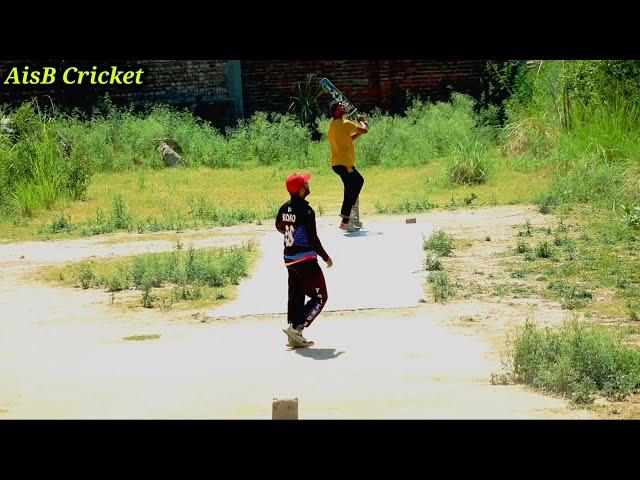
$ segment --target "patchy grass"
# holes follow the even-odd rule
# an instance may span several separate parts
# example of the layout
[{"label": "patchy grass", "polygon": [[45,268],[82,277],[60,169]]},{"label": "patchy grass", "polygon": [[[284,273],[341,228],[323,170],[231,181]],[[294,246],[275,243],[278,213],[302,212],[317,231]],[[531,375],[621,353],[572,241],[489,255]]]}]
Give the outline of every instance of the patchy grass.
[{"label": "patchy grass", "polygon": [[[0,217],[0,241],[6,241],[77,237],[114,231],[118,230],[112,222],[115,198],[120,199],[123,214],[128,214],[131,220],[121,216],[118,224],[124,230],[147,232],[254,222],[270,219],[288,196],[283,182],[294,169],[278,165],[247,168],[243,170],[227,168],[212,169],[204,167],[95,173],[92,178],[85,199],[81,201],[62,199],[52,206],[53,210],[34,213],[33,217]],[[362,216],[380,213],[403,213],[420,212],[447,205],[453,195],[473,202],[475,206],[522,203],[533,203],[536,193],[545,189],[547,179],[544,172],[530,173],[513,171],[508,161],[484,185],[452,186],[447,182],[445,160],[433,159],[433,163],[412,167],[391,167],[373,166],[360,168],[366,182],[359,202]],[[319,204],[326,215],[338,215],[343,193],[343,184],[327,163],[307,167],[313,174],[310,202],[319,214]],[[389,182],[402,187],[389,189]]]},{"label": "patchy grass", "polygon": [[175,304],[180,304],[204,306],[234,297],[235,287],[248,274],[257,257],[253,242],[238,247],[209,249],[184,249],[179,243],[175,251],[168,252],[138,255],[121,259],[77,262],[60,267],[46,267],[41,273],[42,279],[68,286],[77,286],[85,289],[92,288],[103,288],[112,293],[134,290],[142,292],[139,302],[146,308],[161,307],[170,308]]},{"label": "patchy grass", "polygon": [[149,335],[138,335],[126,337],[123,337],[123,340],[128,341],[138,341],[151,340],[160,338],[160,334],[153,334]]},{"label": "patchy grass", "polygon": [[454,184],[462,184],[471,185],[482,184],[486,182],[489,175],[490,162],[487,153],[488,148],[485,142],[476,139],[462,141],[452,147],[448,167],[450,182]]},{"label": "patchy grass", "polygon": [[531,250],[528,243],[523,241],[523,240],[518,239],[517,242],[516,248],[516,252],[520,254],[523,254]]},{"label": "patchy grass", "polygon": [[444,303],[454,296],[454,288],[450,281],[446,271],[435,271],[430,274],[428,280],[430,283],[435,302]]},{"label": "patchy grass", "polygon": [[527,220],[524,225],[524,229],[519,231],[517,235],[520,237],[531,237],[532,235],[532,228],[530,220],[527,219]]},{"label": "patchy grass", "polygon": [[493,295],[502,297],[521,298],[527,298],[532,296],[537,293],[536,289],[525,285],[513,283],[499,283],[492,286],[493,292],[492,290]]},{"label": "patchy grass", "polygon": [[436,254],[428,253],[424,261],[424,266],[425,270],[430,271],[439,271],[443,270],[443,266],[440,259]]},{"label": "patchy grass", "polygon": [[511,278],[522,279],[527,278],[527,277],[530,273],[528,269],[524,268],[519,268],[521,269],[516,269],[510,272],[510,276]]},{"label": "patchy grass", "polygon": [[[563,217],[555,228],[529,229],[531,241],[536,245],[533,252],[524,239],[527,235],[518,236],[515,250],[527,264],[517,262],[511,267],[521,275],[525,269],[528,276],[548,281],[548,288],[541,289],[545,297],[560,300],[564,308],[571,309],[591,308],[619,319],[637,319],[640,294],[640,233],[619,218],[612,218],[609,211],[592,207],[582,206],[573,208],[570,218],[571,223],[567,223],[567,218]],[[610,289],[615,293],[595,303],[591,300],[598,289]],[[554,261],[543,261],[550,258]]]},{"label": "patchy grass", "polygon": [[384,203],[376,201],[375,204],[375,212],[381,214],[417,213],[427,211],[436,208],[437,205],[425,199],[419,198],[413,198],[411,199],[406,197],[396,202],[392,202]]},{"label": "patchy grass", "polygon": [[551,298],[560,299],[563,308],[571,310],[585,307],[593,297],[593,291],[577,284],[566,282],[561,280],[557,280],[551,282],[548,286]]},{"label": "patchy grass", "polygon": [[542,241],[536,246],[535,251],[535,253],[538,258],[543,258],[547,259],[552,258],[553,254],[552,248],[551,247],[547,241]]},{"label": "patchy grass", "polygon": [[453,240],[453,249],[456,250],[461,250],[469,248],[473,245],[475,241],[480,241],[478,240],[487,241],[486,238],[480,239],[462,238],[458,238]]},{"label": "patchy grass", "polygon": [[452,252],[454,248],[453,237],[445,232],[444,230],[440,230],[433,234],[428,238],[424,240],[423,246],[424,250],[429,250],[435,252],[439,256],[449,256]]},{"label": "patchy grass", "polygon": [[574,319],[566,322],[559,328],[547,328],[543,329],[528,321],[512,343],[511,350],[511,372],[516,381],[531,385],[542,390],[566,396],[576,403],[590,403],[596,395],[602,395],[618,401],[635,392],[640,386],[640,351],[623,346],[625,331],[611,332],[599,326]]}]

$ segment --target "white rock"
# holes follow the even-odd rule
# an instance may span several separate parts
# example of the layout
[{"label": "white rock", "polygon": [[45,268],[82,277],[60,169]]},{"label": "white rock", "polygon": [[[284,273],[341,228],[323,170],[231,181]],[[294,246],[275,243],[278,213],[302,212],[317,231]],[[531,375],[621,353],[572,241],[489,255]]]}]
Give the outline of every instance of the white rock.
[{"label": "white rock", "polygon": [[174,150],[165,143],[163,141],[158,148],[158,150],[161,154],[163,158],[165,165],[172,167],[176,166],[183,163],[182,157]]}]

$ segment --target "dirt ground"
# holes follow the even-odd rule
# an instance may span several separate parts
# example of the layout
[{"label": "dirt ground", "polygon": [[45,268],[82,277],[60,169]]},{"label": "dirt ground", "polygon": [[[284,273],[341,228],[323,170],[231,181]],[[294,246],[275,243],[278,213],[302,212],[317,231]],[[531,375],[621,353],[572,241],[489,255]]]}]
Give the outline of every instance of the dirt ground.
[{"label": "dirt ground", "polygon": [[[291,351],[285,350],[285,316],[279,313],[216,317],[207,310],[124,309],[117,295],[112,305],[107,291],[53,286],[36,279],[40,267],[88,258],[105,258],[174,249],[175,241],[165,235],[122,234],[56,242],[25,242],[0,246],[0,418],[157,418],[269,419],[273,398],[298,397],[301,419],[560,418],[617,418],[610,405],[585,410],[570,407],[567,402],[517,385],[492,385],[491,374],[500,370],[500,354],[506,334],[530,316],[543,325],[561,322],[566,313],[558,303],[538,298],[514,298],[477,294],[440,304],[434,303],[425,281],[423,302],[401,308],[384,308],[324,311],[306,334],[317,343],[313,348]],[[370,218],[379,229],[392,228],[406,217],[416,217],[417,224],[445,230],[467,244],[445,260],[446,270],[462,283],[503,282],[512,281],[494,254],[514,246],[517,227],[529,220],[533,226],[554,225],[557,220],[525,205]],[[263,237],[274,228],[270,225],[247,225],[180,233],[181,242],[197,247],[230,245]],[[318,218],[320,237],[336,228],[334,217]],[[237,302],[252,302],[240,291]]]}]

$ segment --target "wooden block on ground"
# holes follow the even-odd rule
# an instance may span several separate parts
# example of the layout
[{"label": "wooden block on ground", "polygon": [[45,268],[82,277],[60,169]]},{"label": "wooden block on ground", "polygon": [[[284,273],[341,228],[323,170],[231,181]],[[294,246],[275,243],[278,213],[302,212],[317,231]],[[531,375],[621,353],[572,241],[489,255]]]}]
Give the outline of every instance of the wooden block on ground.
[{"label": "wooden block on ground", "polygon": [[298,398],[288,399],[282,399],[274,398],[272,405],[272,420],[298,420]]},{"label": "wooden block on ground", "polygon": [[408,218],[405,220],[406,224],[415,223],[416,223],[416,218]]}]

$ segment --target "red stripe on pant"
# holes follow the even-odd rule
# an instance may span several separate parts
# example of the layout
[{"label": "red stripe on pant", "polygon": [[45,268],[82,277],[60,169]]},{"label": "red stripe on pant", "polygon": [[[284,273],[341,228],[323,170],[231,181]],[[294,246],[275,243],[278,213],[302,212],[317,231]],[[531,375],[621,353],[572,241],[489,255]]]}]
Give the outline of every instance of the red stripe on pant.
[{"label": "red stripe on pant", "polygon": [[[309,326],[320,313],[326,304],[328,298],[325,280],[321,268],[316,260],[301,262],[288,266],[288,308],[287,321],[295,328],[301,325],[305,328]],[[311,297],[305,305],[305,296]]]}]

